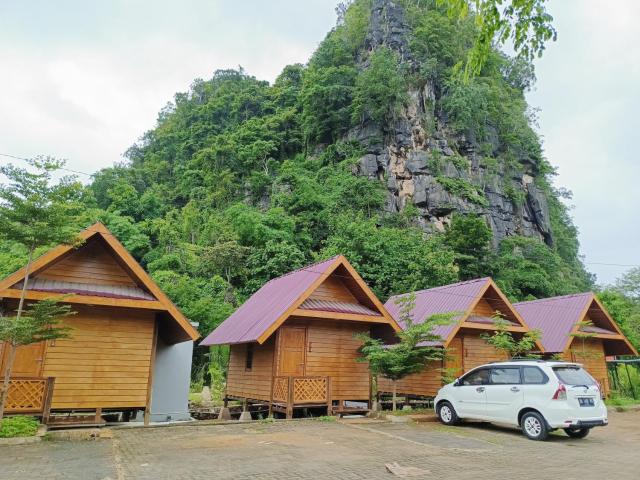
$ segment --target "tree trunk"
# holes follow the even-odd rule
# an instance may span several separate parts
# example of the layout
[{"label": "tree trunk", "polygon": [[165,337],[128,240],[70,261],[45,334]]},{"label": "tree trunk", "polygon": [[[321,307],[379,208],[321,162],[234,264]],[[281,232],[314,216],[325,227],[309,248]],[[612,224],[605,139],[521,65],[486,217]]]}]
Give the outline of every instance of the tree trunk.
[{"label": "tree trunk", "polygon": [[396,380],[395,380],[392,381],[393,385],[393,389],[392,404],[392,411],[396,412],[397,396],[396,397],[397,388]]},{"label": "tree trunk", "polygon": [[5,365],[3,382],[2,387],[2,392],[0,396],[0,420],[2,420],[4,415],[4,409],[6,401],[8,397],[10,377],[11,372],[15,358],[17,349],[17,346],[12,343],[9,346],[9,352],[6,365]]},{"label": "tree trunk", "polygon": [[[9,345],[9,353],[5,367],[2,386],[2,391],[0,397],[0,421],[3,417],[5,404],[8,396],[9,385],[12,369],[16,354],[17,346],[12,341]],[[16,321],[18,321],[21,317],[24,306],[29,277],[31,265],[35,248],[33,244],[29,249],[28,261],[25,270],[26,270],[16,316]]]}]

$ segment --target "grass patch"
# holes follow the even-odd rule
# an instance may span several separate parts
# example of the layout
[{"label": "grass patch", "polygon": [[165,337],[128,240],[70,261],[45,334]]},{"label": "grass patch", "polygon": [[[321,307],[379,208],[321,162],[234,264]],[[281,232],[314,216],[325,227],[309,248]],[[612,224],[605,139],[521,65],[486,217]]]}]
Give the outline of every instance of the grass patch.
[{"label": "grass patch", "polygon": [[189,395],[188,400],[193,403],[198,404],[200,404],[202,401],[202,393],[200,392],[190,392]]},{"label": "grass patch", "polygon": [[333,416],[323,415],[325,416],[314,417],[313,420],[323,422],[335,422],[337,419],[337,417]]},{"label": "grass patch", "polygon": [[394,412],[392,410],[384,411],[384,413],[397,416],[416,415],[423,415],[434,414],[434,410],[431,408],[414,408],[407,410],[399,409]]},{"label": "grass patch", "polygon": [[39,424],[38,420],[33,417],[23,416],[7,417],[0,422],[0,438],[24,437],[33,436],[36,434]]}]

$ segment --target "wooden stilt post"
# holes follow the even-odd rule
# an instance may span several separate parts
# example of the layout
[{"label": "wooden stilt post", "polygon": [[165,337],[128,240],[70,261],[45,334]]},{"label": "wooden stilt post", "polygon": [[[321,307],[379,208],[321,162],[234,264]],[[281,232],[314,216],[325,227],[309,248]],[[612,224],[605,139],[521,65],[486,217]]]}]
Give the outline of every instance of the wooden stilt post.
[{"label": "wooden stilt post", "polygon": [[327,416],[329,416],[333,414],[332,392],[332,390],[331,377],[327,377],[326,380],[326,389],[327,411]]},{"label": "wooden stilt post", "polygon": [[292,419],[293,417],[294,394],[294,386],[293,377],[288,377],[288,394],[286,410],[286,419]]},{"label": "wooden stilt post", "polygon": [[102,408],[96,408],[95,417],[95,423],[97,424],[101,424],[102,422]]}]

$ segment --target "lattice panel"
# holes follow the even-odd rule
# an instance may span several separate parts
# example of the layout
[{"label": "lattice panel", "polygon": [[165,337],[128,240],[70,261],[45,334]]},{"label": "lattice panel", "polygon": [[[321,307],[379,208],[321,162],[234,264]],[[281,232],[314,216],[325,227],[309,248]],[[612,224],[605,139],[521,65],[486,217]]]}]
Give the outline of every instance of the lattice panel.
[{"label": "lattice panel", "polygon": [[47,379],[10,379],[9,390],[7,400],[5,407],[7,412],[40,411],[44,408],[45,395],[47,383]]},{"label": "lattice panel", "polygon": [[287,402],[288,398],[288,393],[289,381],[288,377],[275,377],[273,385],[273,400],[283,402]]},{"label": "lattice panel", "polygon": [[302,378],[295,378],[293,387],[294,403],[326,402],[327,398],[327,381],[326,377],[306,377]]}]

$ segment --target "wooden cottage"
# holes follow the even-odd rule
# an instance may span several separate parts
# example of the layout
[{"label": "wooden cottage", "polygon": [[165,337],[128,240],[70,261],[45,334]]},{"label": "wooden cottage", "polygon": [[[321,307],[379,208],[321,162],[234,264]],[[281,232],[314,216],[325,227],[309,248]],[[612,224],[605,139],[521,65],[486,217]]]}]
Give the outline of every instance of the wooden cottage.
[{"label": "wooden cottage", "polygon": [[[188,388],[191,357],[190,345],[181,361],[188,366],[174,365],[171,371],[153,372],[159,355],[166,365],[172,354],[174,345],[195,340],[200,335],[115,237],[103,224],[97,223],[80,233],[81,243],[79,247],[60,245],[33,261],[27,285],[26,302],[64,296],[64,302],[70,304],[75,314],[64,319],[63,323],[70,328],[71,337],[18,348],[11,379],[7,413],[42,413],[48,402],[52,412],[69,412],[94,411],[98,423],[102,412],[112,411],[131,412],[141,410],[145,411],[145,422],[149,419],[153,391],[163,388]],[[16,310],[25,276],[24,268],[0,281],[0,306],[7,313]],[[7,350],[0,343],[0,371],[4,372]],[[188,390],[184,394],[184,409]]]},{"label": "wooden cottage", "polygon": [[200,344],[206,346],[227,344],[231,346],[226,389],[226,398],[269,404],[272,411],[284,413],[291,419],[296,408],[326,407],[329,414],[347,411],[345,401],[370,402],[370,377],[367,364],[356,361],[361,343],[353,336],[360,332],[369,332],[374,335],[391,335],[400,328],[362,279],[342,255],[303,268],[269,281]]},{"label": "wooden cottage", "polygon": [[[494,324],[496,315],[508,322],[507,330],[514,333],[516,337],[527,332],[529,327],[491,278],[482,278],[416,292],[415,307],[411,313],[413,322],[418,323],[435,314],[455,314],[450,324],[436,327],[435,333],[442,338],[441,346],[448,351],[445,360],[431,363],[420,373],[410,375],[396,382],[397,393],[407,396],[434,397],[443,383],[443,376],[456,377],[475,367],[491,361],[505,360],[507,355],[497,350],[480,337],[482,333],[490,333],[495,330]],[[400,316],[400,309],[397,302],[399,296],[393,296],[385,303],[385,307],[403,328]],[[378,381],[378,394],[391,393],[394,385],[390,380],[380,377]]]},{"label": "wooden cottage", "polygon": [[610,388],[606,362],[606,356],[629,355],[638,355],[636,350],[627,339],[605,308],[592,292],[556,297],[513,304],[516,309],[531,328],[539,329],[542,333],[541,341],[547,356],[555,355],[569,361],[581,363],[601,385],[605,394],[609,396]]}]

